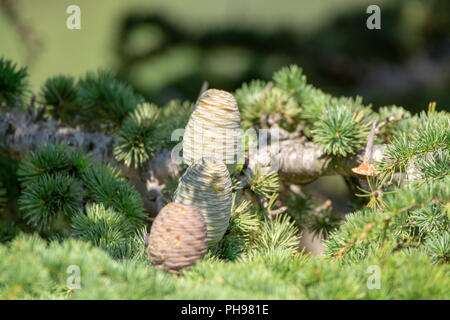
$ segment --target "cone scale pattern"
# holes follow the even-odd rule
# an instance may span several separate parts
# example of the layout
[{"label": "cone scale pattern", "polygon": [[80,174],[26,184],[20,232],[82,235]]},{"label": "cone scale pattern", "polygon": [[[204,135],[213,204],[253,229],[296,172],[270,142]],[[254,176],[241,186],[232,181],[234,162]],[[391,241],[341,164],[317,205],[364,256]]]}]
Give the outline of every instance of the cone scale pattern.
[{"label": "cone scale pattern", "polygon": [[205,220],[196,207],[189,205],[174,203],[169,203],[162,209],[153,222],[148,243],[148,248],[150,257],[152,264],[169,272],[177,273],[182,269],[192,266],[196,261],[201,260],[208,250],[206,236],[207,234]]},{"label": "cone scale pattern", "polygon": [[208,245],[211,247],[221,240],[228,226],[230,217],[232,202],[232,186],[230,176],[226,166],[222,161],[212,158],[202,158],[189,167],[181,178],[177,189],[174,195],[174,202],[193,205],[197,207],[205,219],[207,228]]},{"label": "cone scale pattern", "polygon": [[233,168],[238,162],[240,155],[239,149],[241,142],[241,138],[240,115],[236,101],[232,94],[225,91],[214,89],[208,89],[199,98],[187,124],[183,139],[183,159],[186,164],[191,165],[195,161],[203,157],[213,157],[223,161],[229,168]]}]

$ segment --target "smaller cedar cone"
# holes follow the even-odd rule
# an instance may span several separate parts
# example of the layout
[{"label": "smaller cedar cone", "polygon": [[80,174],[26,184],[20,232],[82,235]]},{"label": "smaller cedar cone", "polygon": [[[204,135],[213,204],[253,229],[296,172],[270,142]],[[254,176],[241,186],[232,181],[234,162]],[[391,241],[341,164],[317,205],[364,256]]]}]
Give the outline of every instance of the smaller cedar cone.
[{"label": "smaller cedar cone", "polygon": [[178,186],[174,194],[174,202],[193,205],[198,208],[206,222],[208,243],[209,247],[214,247],[223,237],[228,227],[229,223],[232,205],[232,184],[230,176],[226,166],[222,161],[214,158],[201,158],[193,163],[186,171],[180,179]]},{"label": "smaller cedar cone", "polygon": [[198,260],[202,259],[208,250],[207,241],[207,232],[205,220],[198,210],[195,206],[176,203],[173,202],[166,205],[160,212],[155,219],[152,225],[148,242],[148,248],[151,261],[154,266],[173,273],[179,273],[180,270],[191,266]]}]

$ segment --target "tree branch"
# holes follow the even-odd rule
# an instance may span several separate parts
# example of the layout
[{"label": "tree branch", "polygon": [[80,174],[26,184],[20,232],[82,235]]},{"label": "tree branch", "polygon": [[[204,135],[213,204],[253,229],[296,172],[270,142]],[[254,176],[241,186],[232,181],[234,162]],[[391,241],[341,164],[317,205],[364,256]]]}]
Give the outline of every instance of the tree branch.
[{"label": "tree branch", "polygon": [[[278,172],[282,181],[287,183],[296,184],[307,184],[312,182],[321,176],[340,175],[352,175],[351,168],[355,167],[363,160],[364,150],[359,150],[357,154],[344,158],[337,159],[325,154],[320,146],[310,141],[307,141],[305,137],[300,137],[296,138],[289,138],[285,140],[281,140],[278,144],[272,144],[259,149],[255,154],[250,156],[249,163],[250,168],[271,166]],[[386,145],[373,145],[373,160],[377,161],[382,159]]]},{"label": "tree branch", "polygon": [[161,188],[162,183],[170,176],[179,176],[180,168],[171,161],[169,150],[162,150],[150,160],[140,169],[129,168],[115,160],[113,153],[117,141],[113,138],[99,133],[91,133],[68,127],[60,126],[56,121],[35,119],[31,114],[22,111],[2,109],[0,113],[0,155],[10,158],[21,159],[30,151],[34,150],[46,143],[54,143],[65,142],[69,147],[78,148],[87,153],[94,159],[102,163],[108,163],[120,170],[122,175],[129,178],[138,191],[142,194],[145,208],[150,214],[156,214],[159,210],[162,195]]},{"label": "tree branch", "polygon": [[[11,158],[22,159],[29,152],[48,142],[52,143],[65,142],[70,147],[78,148],[90,154],[92,158],[103,163],[108,163],[120,170],[122,175],[130,179],[142,195],[146,209],[151,215],[155,215],[160,209],[163,198],[162,188],[166,179],[170,177],[179,176],[181,172],[181,167],[171,161],[171,154],[170,150],[165,149],[158,152],[139,169],[129,168],[115,160],[113,152],[117,142],[114,138],[98,133],[85,132],[81,130],[59,125],[56,121],[37,119],[30,114],[16,109],[0,109],[0,155]],[[333,175],[351,175],[351,168],[355,166],[361,161],[364,149],[354,156],[337,160],[323,153],[320,147],[302,137],[294,138],[290,136],[279,142],[279,147],[274,144],[263,148],[259,148],[255,154],[250,155],[249,164],[250,169],[257,165],[264,167],[271,163],[278,163],[278,170],[281,180],[286,183],[301,184],[311,183],[320,176]],[[373,160],[379,160],[383,155],[385,145],[374,145]]]}]

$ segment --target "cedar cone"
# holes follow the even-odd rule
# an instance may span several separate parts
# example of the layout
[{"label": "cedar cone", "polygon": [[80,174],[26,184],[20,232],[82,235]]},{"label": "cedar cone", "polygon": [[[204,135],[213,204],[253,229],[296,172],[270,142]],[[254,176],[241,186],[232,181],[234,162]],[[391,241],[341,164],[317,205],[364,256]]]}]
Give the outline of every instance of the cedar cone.
[{"label": "cedar cone", "polygon": [[152,225],[148,242],[148,248],[152,264],[169,272],[177,273],[182,269],[192,266],[197,260],[201,260],[208,250],[207,243],[207,234],[205,220],[196,207],[172,202],[168,204],[159,212]]},{"label": "cedar cone", "polygon": [[226,166],[222,161],[212,158],[201,158],[188,168],[185,173],[181,178],[174,195],[174,202],[186,204],[191,204],[197,207],[205,219],[207,228],[208,245],[211,247],[221,240],[228,227],[231,212],[232,200],[232,186],[230,176]]},{"label": "cedar cone", "polygon": [[231,169],[235,167],[241,155],[239,151],[241,143],[241,138],[240,115],[237,103],[232,94],[225,91],[214,89],[208,89],[199,98],[187,124],[183,139],[183,158],[185,163],[190,165],[202,157],[213,157],[222,161]]}]

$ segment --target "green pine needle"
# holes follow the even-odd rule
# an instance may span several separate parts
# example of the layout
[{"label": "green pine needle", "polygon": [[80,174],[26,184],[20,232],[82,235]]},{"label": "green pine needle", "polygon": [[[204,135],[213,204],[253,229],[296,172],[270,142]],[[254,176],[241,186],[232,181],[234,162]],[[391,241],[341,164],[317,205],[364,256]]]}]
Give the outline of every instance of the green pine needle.
[{"label": "green pine needle", "polygon": [[[437,254],[441,247],[439,243],[429,239],[436,237],[440,238],[448,230],[449,222],[449,216],[446,208],[450,199],[450,175],[438,180],[432,180],[419,184],[407,184],[397,189],[395,193],[389,193],[384,197],[384,212],[366,208],[347,215],[345,223],[336,231],[331,233],[329,240],[325,241],[327,255],[349,263],[356,263],[375,255],[388,255],[392,252],[403,248],[407,250],[416,252],[420,251],[437,261],[443,262],[441,258],[433,257],[433,252]],[[433,243],[435,248],[430,250]]]},{"label": "green pine needle", "polygon": [[277,172],[269,171],[271,172],[265,172],[263,169],[255,168],[252,173],[248,178],[248,183],[252,191],[259,195],[264,197],[272,203],[275,201],[278,196],[279,192],[280,184],[279,178]]},{"label": "green pine needle", "polygon": [[312,231],[314,236],[324,239],[328,238],[331,232],[335,231],[339,226],[341,221],[332,211],[330,207],[328,209],[318,213],[316,212],[309,217],[308,222],[308,229]]},{"label": "green pine needle", "polygon": [[254,80],[249,83],[244,83],[241,88],[237,89],[234,95],[240,110],[241,118],[241,123],[244,129],[252,128],[255,123],[256,125],[259,121],[261,106],[261,99],[264,97],[265,93],[266,82],[259,80]]},{"label": "green pine needle", "polygon": [[160,140],[159,142],[155,137],[159,129],[158,125],[159,111],[158,107],[153,104],[145,103],[138,106],[124,121],[118,133],[119,144],[114,151],[115,156],[118,161],[122,161],[129,167],[139,167],[149,159],[159,147]]},{"label": "green pine needle", "polygon": [[358,114],[349,107],[343,106],[333,106],[323,114],[317,122],[312,133],[314,141],[315,142],[322,146],[325,153],[335,156],[341,156],[345,157],[350,154],[354,154],[366,141],[369,130],[368,124],[363,122],[362,113],[361,110]]},{"label": "green pine needle", "polygon": [[280,214],[276,216],[274,220],[269,220],[265,223],[262,224],[258,234],[260,235],[254,239],[255,248],[263,252],[272,252],[278,249],[281,249],[294,254],[298,251],[300,243],[300,238],[298,235],[299,230],[289,216]]},{"label": "green pine needle", "polygon": [[18,68],[16,64],[9,60],[4,57],[0,57],[0,106],[5,102],[7,106],[12,107],[16,104],[16,100],[19,100],[19,103],[23,103],[23,96],[28,88],[28,84],[27,80],[28,76],[28,71],[26,67]]},{"label": "green pine needle", "polygon": [[81,211],[74,215],[71,221],[71,226],[74,236],[86,241],[89,241],[95,245],[104,249],[107,251],[112,251],[116,248],[124,244],[133,233],[133,226],[125,219],[124,215],[117,213],[112,208],[107,209],[101,204],[92,204],[86,206],[86,213],[81,212]]},{"label": "green pine needle", "polygon": [[450,233],[447,229],[444,232],[431,234],[427,239],[425,246],[427,249],[427,253],[435,263],[439,263],[448,264],[450,261]]},{"label": "green pine needle", "polygon": [[234,261],[240,257],[254,246],[252,241],[257,235],[261,222],[262,224],[261,216],[257,213],[257,209],[252,205],[250,201],[243,201],[238,205],[233,205],[230,220],[230,222],[227,233],[221,241],[212,250],[211,255],[225,260]]},{"label": "green pine needle", "polygon": [[28,224],[41,231],[46,231],[50,229],[55,221],[59,218],[70,220],[70,217],[80,209],[82,202],[82,190],[80,185],[76,179],[64,173],[46,174],[27,183],[18,200],[19,208]]},{"label": "green pine needle", "polygon": [[107,208],[112,208],[117,212],[125,216],[132,225],[136,228],[143,227],[145,215],[143,212],[143,203],[141,197],[134,187],[129,184],[129,182],[119,176],[119,172],[115,170],[109,165],[105,165],[103,166],[95,166],[87,170],[83,174],[82,180],[86,190],[87,197],[89,200],[99,204],[103,204]]},{"label": "green pine needle", "polygon": [[24,184],[25,184],[31,181],[35,178],[47,174],[53,174],[59,172],[65,172],[72,176],[79,178],[82,172],[92,165],[92,161],[78,149],[69,149],[65,143],[58,144],[46,144],[38,149],[34,152],[30,152],[20,164],[18,171],[19,180]]},{"label": "green pine needle", "polygon": [[117,80],[113,74],[109,71],[99,70],[97,73],[89,72],[80,80],[78,86],[79,88],[78,101],[82,107],[80,111],[86,124],[90,124],[95,128],[99,128],[101,123],[106,124],[110,121],[116,128],[120,126],[122,122],[128,114],[132,112],[142,100],[140,96],[134,93],[133,89],[129,85]]},{"label": "green pine needle", "polygon": [[277,87],[282,89],[291,96],[295,97],[298,102],[305,100],[303,94],[307,87],[306,76],[302,74],[302,69],[296,65],[291,65],[290,67],[285,67],[274,73],[273,78],[274,82]]},{"label": "green pine needle", "polygon": [[386,155],[381,162],[377,164],[380,174],[391,176],[397,172],[406,172],[410,166],[417,169],[422,173],[422,178],[438,178],[446,176],[450,167],[450,163],[448,162],[450,146],[450,115],[445,112],[437,112],[427,113],[423,112],[407,122],[411,125],[407,130],[403,131],[398,135],[393,137],[392,144],[387,146],[386,151]]},{"label": "green pine needle", "polygon": [[80,116],[80,106],[77,100],[78,90],[74,77],[63,75],[53,77],[48,78],[41,89],[40,95],[41,103],[47,106],[49,115],[54,118],[63,121],[64,123],[71,124],[76,118]]}]

